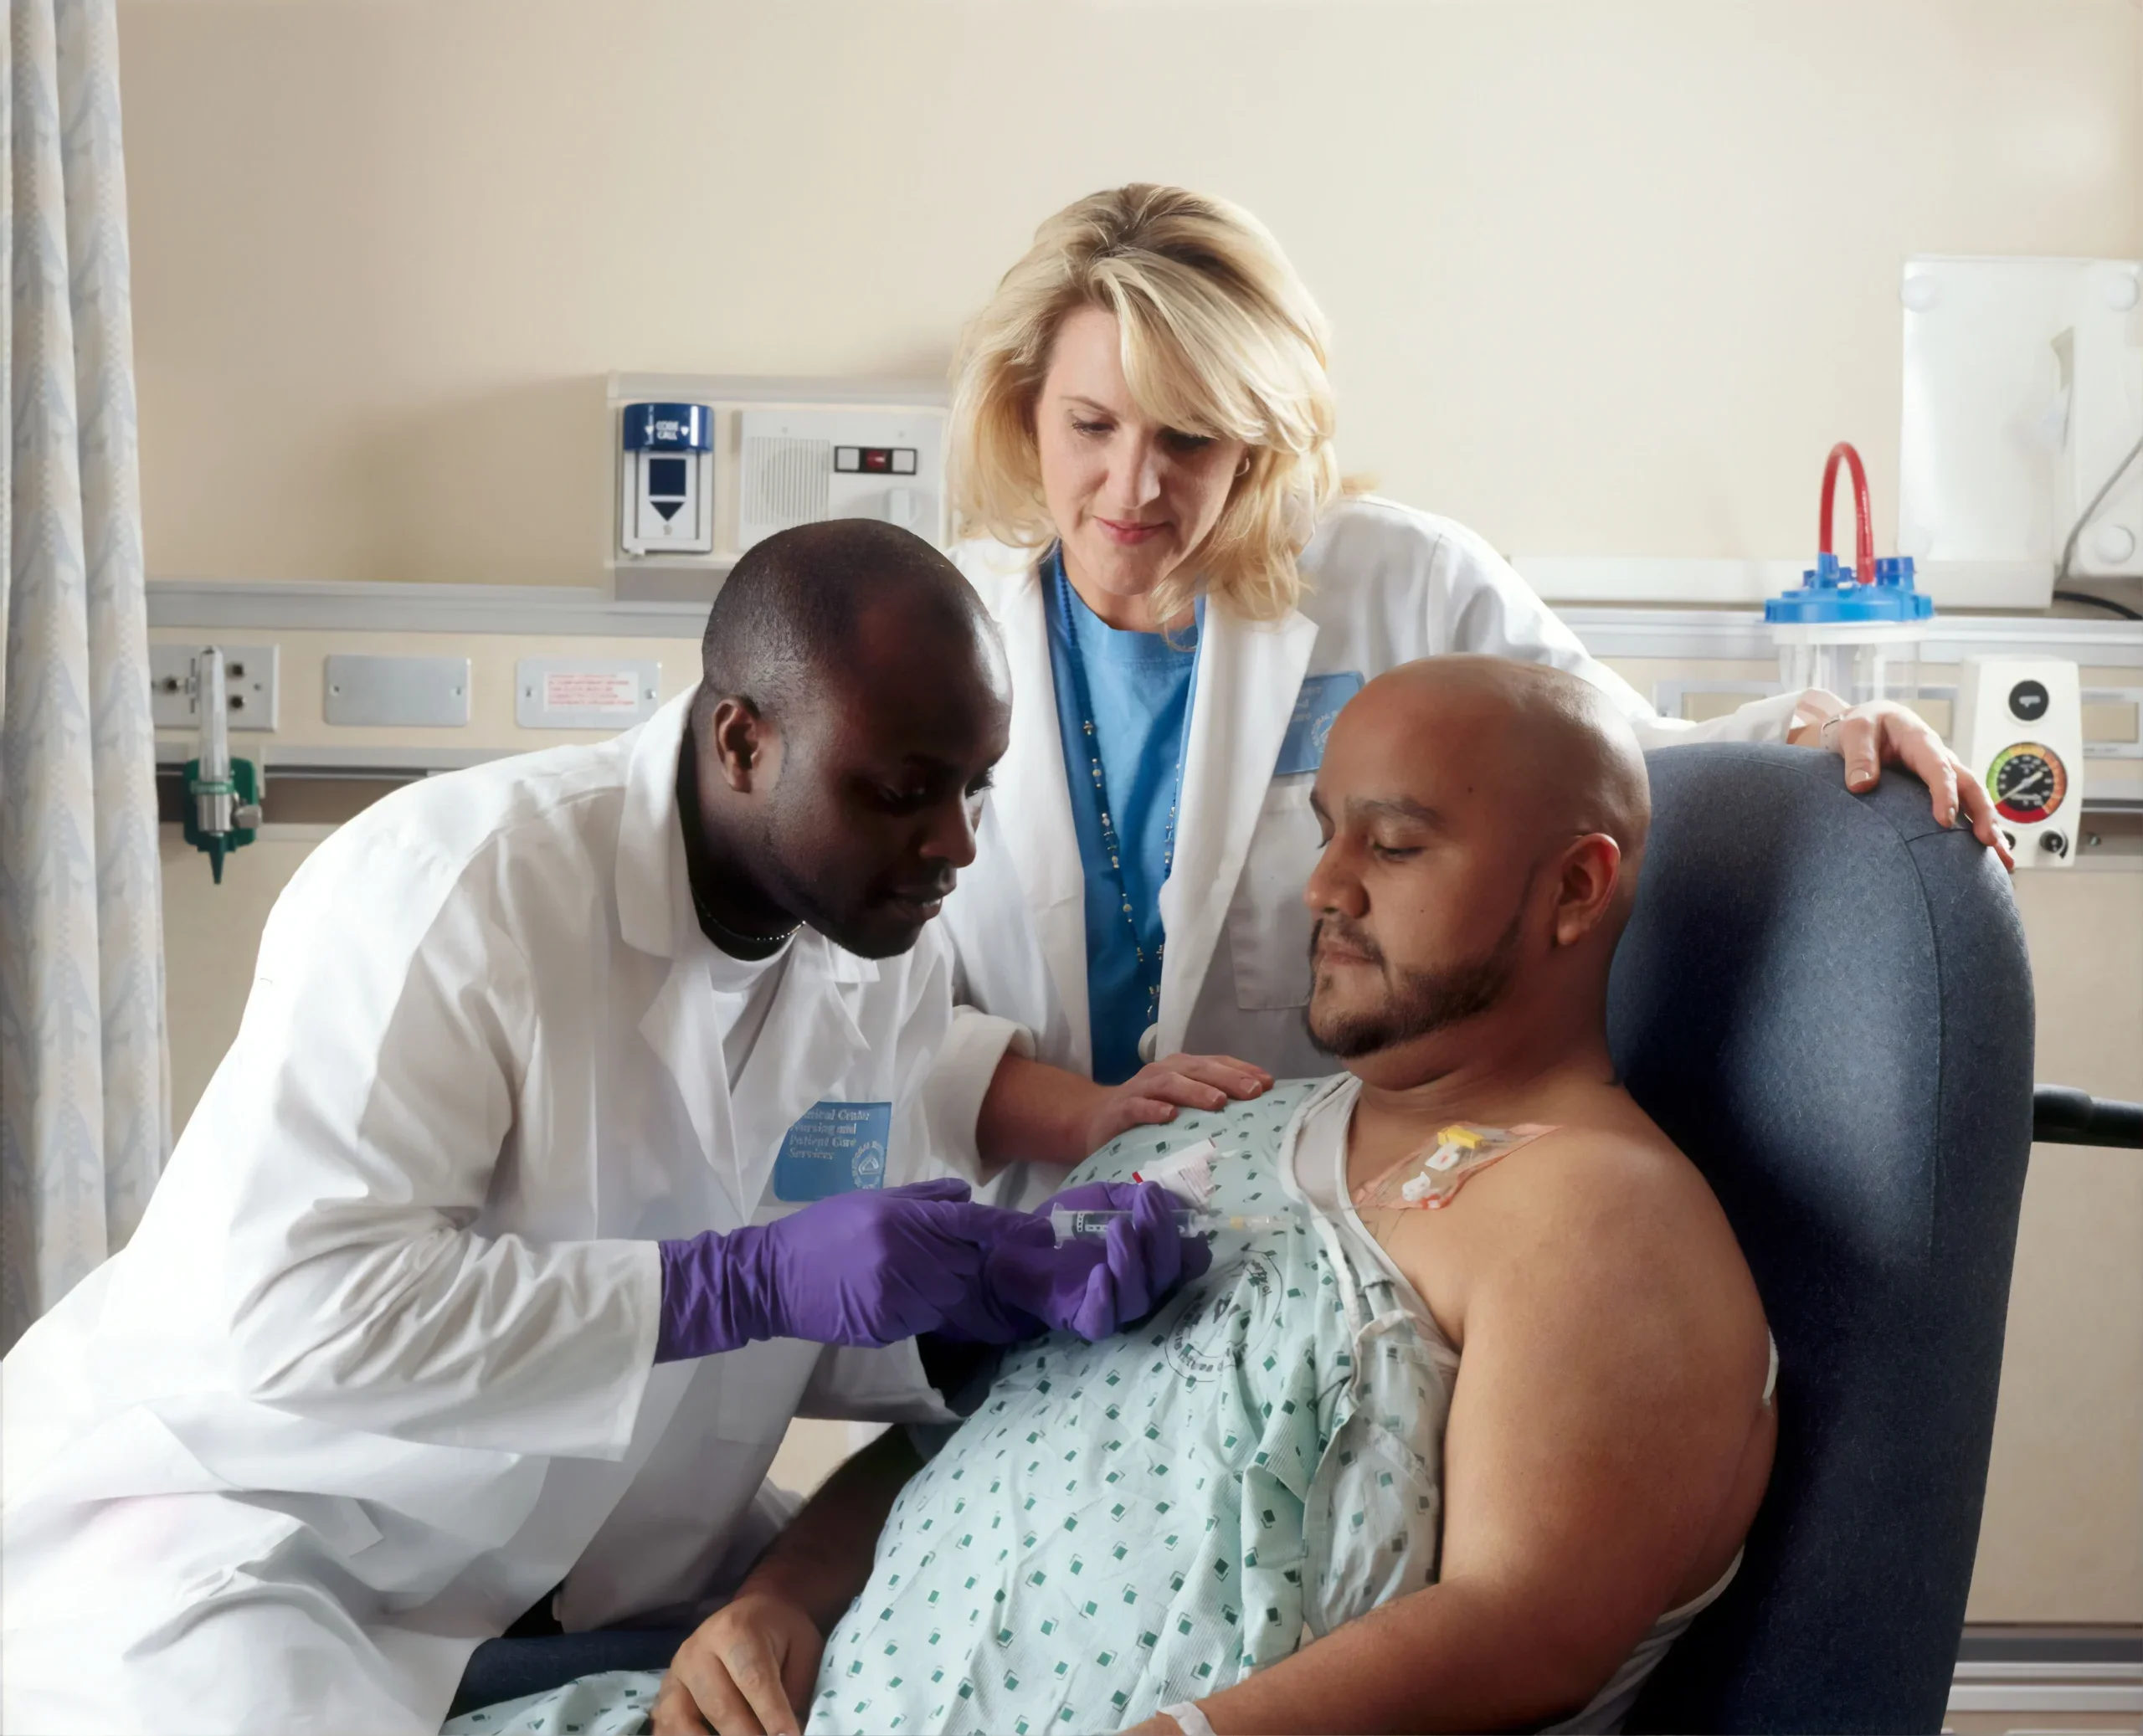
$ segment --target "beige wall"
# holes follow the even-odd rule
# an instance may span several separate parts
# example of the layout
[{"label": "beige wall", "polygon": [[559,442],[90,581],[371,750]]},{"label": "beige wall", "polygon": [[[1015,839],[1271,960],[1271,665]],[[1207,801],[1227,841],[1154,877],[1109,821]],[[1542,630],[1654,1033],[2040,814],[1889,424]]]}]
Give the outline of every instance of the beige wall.
[{"label": "beige wall", "polygon": [[332,829],[321,824],[265,827],[254,843],[226,856],[221,884],[214,882],[207,857],[185,843],[180,826],[167,823],[159,828],[167,973],[167,1030],[173,1134],[182,1131],[237,1031],[252,981],[260,936],[275,899],[319,841]]},{"label": "beige wall", "polygon": [[1886,537],[1895,498],[1901,258],[1913,251],[2143,254],[2143,13],[2132,0],[1640,0],[1640,3],[953,3],[953,0],[121,0],[147,553],[157,576],[590,582],[602,578],[611,476],[600,376],[609,370],[928,372],[1041,217],[1076,194],[1133,177],[1176,180],[1242,200],[1291,249],[1335,324],[1345,458],[1400,497],[1470,521],[1508,552],[1770,557],[1805,552],[1821,454],[1847,436],[1868,454]]}]

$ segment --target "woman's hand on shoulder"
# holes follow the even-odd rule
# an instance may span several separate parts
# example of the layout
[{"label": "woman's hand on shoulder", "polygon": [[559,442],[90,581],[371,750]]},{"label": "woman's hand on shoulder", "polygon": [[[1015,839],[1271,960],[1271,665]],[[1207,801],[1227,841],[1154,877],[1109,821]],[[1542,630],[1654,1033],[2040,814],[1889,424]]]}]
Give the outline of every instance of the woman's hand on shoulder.
[{"label": "woman's hand on shoulder", "polygon": [[1794,745],[1816,747],[1837,753],[1843,761],[1847,788],[1862,794],[1876,787],[1883,765],[1897,764],[1917,776],[1930,789],[1935,820],[1946,828],[1964,820],[1981,842],[1996,852],[2006,869],[2014,870],[2014,858],[1998,827],[1991,799],[1983,783],[1916,711],[1895,701],[1873,701],[1845,708],[1829,695],[1810,694],[1798,711],[1788,738]]},{"label": "woman's hand on shoulder", "polygon": [[1178,1053],[1150,1063],[1118,1086],[1102,1087],[1087,1115],[1083,1138],[1088,1153],[1133,1127],[1170,1122],[1181,1107],[1211,1112],[1226,1107],[1229,1102],[1254,1099],[1272,1088],[1275,1079],[1268,1071],[1232,1056]]}]

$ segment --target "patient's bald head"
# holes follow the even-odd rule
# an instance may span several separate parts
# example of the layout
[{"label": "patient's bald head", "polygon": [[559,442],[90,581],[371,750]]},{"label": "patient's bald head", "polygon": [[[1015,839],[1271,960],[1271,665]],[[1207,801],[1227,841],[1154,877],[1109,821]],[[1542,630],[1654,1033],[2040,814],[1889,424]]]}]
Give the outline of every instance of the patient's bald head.
[{"label": "patient's bald head", "polygon": [[731,879],[748,881],[736,917],[718,921],[758,934],[805,921],[853,953],[881,958],[910,947],[972,855],[979,795],[1009,738],[1010,685],[1001,644],[979,597],[943,554],[911,533],[881,521],[838,520],[788,530],[757,544],[736,563],[711,610],[702,643],[702,682],[691,713],[699,767],[697,813],[708,854],[733,865]]},{"label": "patient's bald head", "polygon": [[1436,1066],[1494,1024],[1498,1040],[1560,1041],[1574,1006],[1598,1025],[1614,943],[1630,906],[1650,814],[1642,754],[1628,726],[1596,687],[1555,669],[1479,656],[1440,656],[1402,665],[1369,684],[1335,723],[1313,796],[1328,844],[1304,896],[1314,915],[1310,1034],[1325,1048],[1363,1068]]},{"label": "patient's bald head", "polygon": [[[1469,789],[1483,788],[1508,804],[1511,826],[1529,830],[1542,845],[1577,834],[1600,832],[1616,840],[1625,860],[1627,886],[1633,890],[1635,860],[1642,852],[1650,815],[1648,780],[1642,754],[1632,728],[1598,686],[1553,666],[1480,655],[1450,655],[1414,661],[1395,669],[1364,692],[1367,725],[1382,724],[1401,742],[1449,744],[1463,753]],[[1457,799],[1447,786],[1442,791],[1447,801]]]}]

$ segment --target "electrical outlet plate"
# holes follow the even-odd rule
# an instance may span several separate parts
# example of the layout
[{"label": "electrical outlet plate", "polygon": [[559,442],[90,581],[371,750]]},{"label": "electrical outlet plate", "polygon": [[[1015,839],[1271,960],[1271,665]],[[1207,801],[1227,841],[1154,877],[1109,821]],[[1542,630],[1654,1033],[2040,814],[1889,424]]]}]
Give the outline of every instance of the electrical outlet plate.
[{"label": "electrical outlet plate", "polygon": [[[229,731],[273,732],[278,727],[279,685],[279,647],[274,645],[222,645],[224,655]],[[193,680],[193,662],[201,645],[182,643],[159,643],[150,645],[152,727],[160,730],[193,730],[199,722]]]},{"label": "electrical outlet plate", "polygon": [[338,726],[466,727],[470,719],[471,661],[468,657],[336,654],[324,659],[324,714],[326,723]]}]

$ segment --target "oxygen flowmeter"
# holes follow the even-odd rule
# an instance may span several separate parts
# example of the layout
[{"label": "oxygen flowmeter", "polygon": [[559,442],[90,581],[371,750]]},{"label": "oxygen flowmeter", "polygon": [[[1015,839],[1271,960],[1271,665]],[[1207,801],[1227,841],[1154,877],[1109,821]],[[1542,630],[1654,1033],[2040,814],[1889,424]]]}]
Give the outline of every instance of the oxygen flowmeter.
[{"label": "oxygen flowmeter", "polygon": [[192,679],[199,721],[196,758],[186,763],[182,774],[187,794],[182,824],[185,840],[209,856],[213,880],[219,885],[225,854],[254,841],[261,819],[261,782],[257,768],[250,761],[233,759],[229,752],[226,669],[222,648],[210,645],[195,654]]},{"label": "oxygen flowmeter", "polygon": [[[1764,613],[1778,650],[1781,682],[1787,691],[1822,688],[1853,704],[1886,698],[1909,701],[1916,696],[1919,645],[1934,610],[1932,598],[1915,588],[1914,561],[1909,556],[1878,558],[1874,555],[1869,499],[1863,463],[1853,445],[1840,441],[1827,455],[1822,478],[1817,565],[1805,573],[1802,585],[1766,601]],[[1849,472],[1855,499],[1855,561],[1848,568],[1833,551],[1833,496],[1842,462]]]}]

